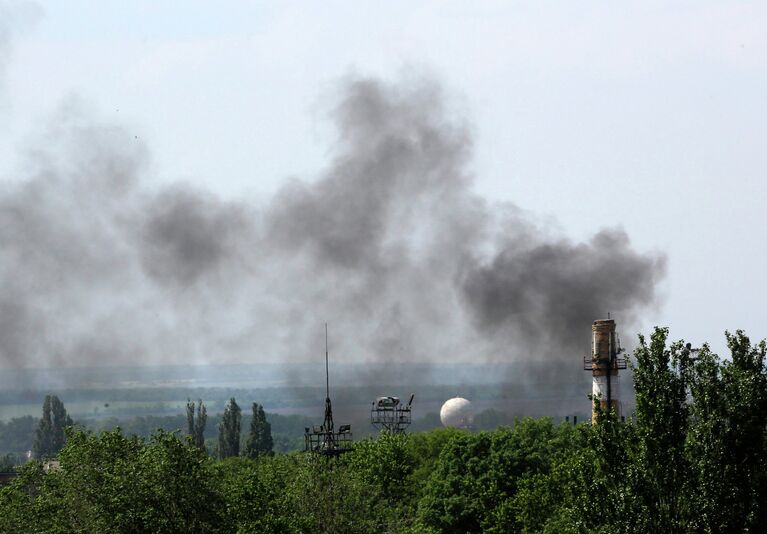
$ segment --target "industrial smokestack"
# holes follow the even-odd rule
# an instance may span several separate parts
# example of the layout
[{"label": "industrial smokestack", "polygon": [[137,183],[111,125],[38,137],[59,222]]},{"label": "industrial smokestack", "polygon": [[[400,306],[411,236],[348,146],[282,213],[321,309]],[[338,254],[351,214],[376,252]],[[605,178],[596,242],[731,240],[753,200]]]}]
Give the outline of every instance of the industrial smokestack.
[{"label": "industrial smokestack", "polygon": [[[593,321],[592,329],[592,347],[590,361],[586,360],[583,367],[592,372],[592,392],[593,400],[597,400],[602,411],[613,411],[619,418],[621,415],[621,401],[619,375],[619,369],[626,369],[625,359],[619,356],[622,351],[617,338],[615,321],[611,319]],[[595,403],[592,415],[592,423],[596,420],[597,412]]]}]

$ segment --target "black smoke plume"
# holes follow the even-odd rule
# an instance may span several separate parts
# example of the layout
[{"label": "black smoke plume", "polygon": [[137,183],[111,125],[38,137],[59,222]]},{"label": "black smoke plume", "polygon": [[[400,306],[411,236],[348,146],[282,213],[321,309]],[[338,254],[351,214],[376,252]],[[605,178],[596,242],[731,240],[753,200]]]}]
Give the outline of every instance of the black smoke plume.
[{"label": "black smoke plume", "polygon": [[590,322],[612,310],[626,328],[656,301],[656,284],[664,273],[664,257],[632,250],[627,234],[616,228],[601,231],[586,243],[575,243],[540,227],[531,216],[511,205],[494,203],[473,193],[470,166],[473,139],[466,121],[449,111],[438,83],[409,79],[395,83],[357,78],[343,81],[330,114],[338,133],[328,167],[310,180],[290,180],[265,204],[223,198],[182,184],[153,189],[147,151],[139,139],[117,126],[97,123],[75,103],[65,104],[37,146],[30,150],[25,172],[4,180],[0,194],[0,352],[3,366],[95,365],[144,363],[300,361],[322,354],[322,322],[331,322],[331,349],[339,360],[387,364],[404,361],[566,361],[587,352]]}]

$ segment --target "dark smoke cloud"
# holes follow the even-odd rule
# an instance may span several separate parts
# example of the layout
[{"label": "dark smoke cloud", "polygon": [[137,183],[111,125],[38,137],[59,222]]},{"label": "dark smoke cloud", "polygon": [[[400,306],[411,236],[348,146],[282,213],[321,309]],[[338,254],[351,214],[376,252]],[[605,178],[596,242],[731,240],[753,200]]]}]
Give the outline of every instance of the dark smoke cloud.
[{"label": "dark smoke cloud", "polygon": [[117,126],[100,124],[73,104],[65,105],[42,142],[32,151],[26,175],[4,183],[0,199],[0,348],[4,366],[307,360],[322,355],[323,321],[331,322],[331,349],[340,361],[368,361],[376,372],[399,361],[518,361],[564,359],[588,351],[589,323],[611,310],[625,329],[655,302],[655,285],[664,273],[664,257],[633,251],[624,231],[604,229],[586,243],[575,243],[540,230],[528,215],[511,205],[494,205],[472,192],[470,127],[447,108],[441,89],[435,82],[409,79],[390,84],[373,78],[344,80],[330,115],[338,130],[331,162],[313,181],[289,181],[266,205],[226,200],[179,183],[159,190],[147,188],[148,156],[140,141]]},{"label": "dark smoke cloud", "polygon": [[160,284],[176,284],[182,287],[193,285],[202,277],[217,273],[225,276],[227,264],[235,261],[242,253],[247,254],[247,246],[252,242],[253,224],[244,206],[221,201],[206,192],[196,192],[177,186],[162,192],[148,204],[141,237],[142,264],[148,275]]},{"label": "dark smoke cloud", "polygon": [[544,241],[533,230],[524,231],[506,241],[489,261],[471,266],[463,280],[462,289],[477,327],[495,339],[505,339],[507,343],[530,354],[534,364],[537,357],[571,360],[575,349],[584,339],[591,319],[606,317],[610,311],[623,322],[623,326],[634,323],[640,310],[653,304],[655,297],[655,286],[665,271],[665,258],[638,254],[630,248],[628,236],[623,231],[612,229],[599,231],[588,243],[575,244],[566,240]]}]

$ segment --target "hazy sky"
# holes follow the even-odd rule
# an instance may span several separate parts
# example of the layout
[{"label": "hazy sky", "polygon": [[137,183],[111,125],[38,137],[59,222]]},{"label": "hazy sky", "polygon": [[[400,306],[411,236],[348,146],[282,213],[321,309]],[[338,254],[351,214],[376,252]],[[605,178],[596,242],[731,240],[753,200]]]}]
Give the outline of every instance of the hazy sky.
[{"label": "hazy sky", "polygon": [[623,227],[638,251],[667,253],[668,267],[658,310],[645,313],[642,326],[670,325],[673,338],[683,337],[696,344],[708,340],[721,352],[724,329],[744,328],[754,338],[767,336],[765,245],[767,183],[767,4],[760,2],[271,2],[156,2],[96,2],[71,0],[30,4],[0,1],[0,41],[7,40],[0,62],[0,176],[11,181],[28,156],[26,147],[62,105],[77,101],[104,120],[126,125],[150,149],[150,174],[158,185],[183,179],[229,199],[266,199],[293,175],[309,180],[326,162],[334,143],[324,104],[340,80],[352,74],[393,79],[408,73],[422,73],[444,84],[450,107],[469,119],[475,139],[472,162],[476,193],[492,201],[508,200],[544,219],[552,219],[563,234],[581,241],[604,227]]}]

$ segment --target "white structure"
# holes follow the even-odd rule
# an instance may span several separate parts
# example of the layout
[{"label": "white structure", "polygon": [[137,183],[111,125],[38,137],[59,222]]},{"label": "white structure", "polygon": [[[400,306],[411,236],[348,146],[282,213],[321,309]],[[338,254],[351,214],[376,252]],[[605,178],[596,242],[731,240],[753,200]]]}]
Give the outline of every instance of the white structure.
[{"label": "white structure", "polygon": [[464,398],[456,397],[448,400],[444,403],[440,411],[440,419],[444,427],[468,428],[472,424],[474,415],[472,405],[470,401]]},{"label": "white structure", "polygon": [[[622,406],[621,402],[620,383],[620,377],[617,373],[609,376],[606,375],[602,376],[594,375],[592,383],[592,395],[601,400],[604,409],[608,406],[606,401],[609,397],[611,401],[610,407],[618,412],[620,416]],[[608,379],[610,383],[608,388]]]}]

